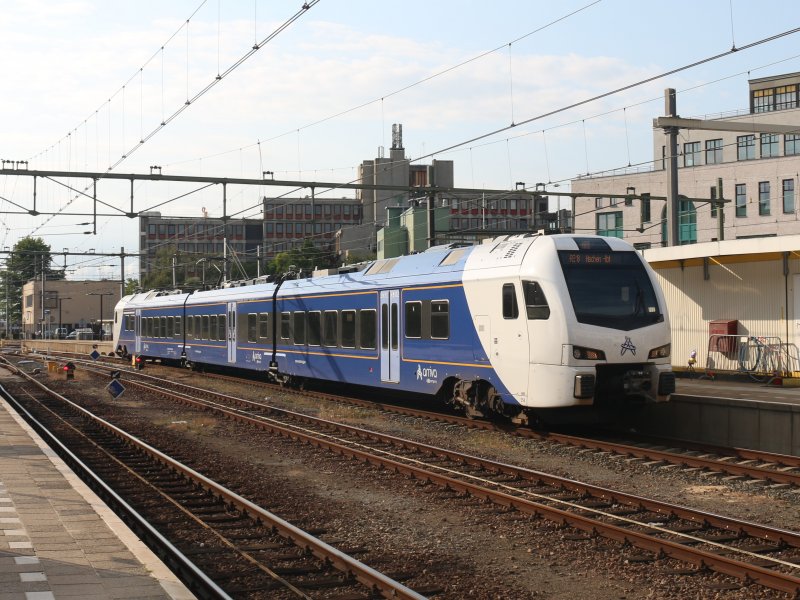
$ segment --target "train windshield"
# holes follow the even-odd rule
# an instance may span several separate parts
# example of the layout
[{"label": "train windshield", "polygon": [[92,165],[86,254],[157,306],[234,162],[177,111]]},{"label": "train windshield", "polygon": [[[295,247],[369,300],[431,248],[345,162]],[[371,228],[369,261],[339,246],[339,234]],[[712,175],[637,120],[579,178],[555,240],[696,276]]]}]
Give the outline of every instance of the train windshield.
[{"label": "train windshield", "polygon": [[559,251],[560,261],[577,320],[582,323],[624,330],[631,330],[663,321],[664,317],[659,308],[656,295],[647,272],[638,254],[633,251],[577,251]]}]

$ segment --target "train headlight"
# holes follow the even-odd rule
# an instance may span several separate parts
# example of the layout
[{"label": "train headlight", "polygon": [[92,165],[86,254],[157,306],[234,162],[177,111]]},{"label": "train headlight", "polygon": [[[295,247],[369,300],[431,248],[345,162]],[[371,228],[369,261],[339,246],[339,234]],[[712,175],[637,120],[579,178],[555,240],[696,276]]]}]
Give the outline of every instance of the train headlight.
[{"label": "train headlight", "polygon": [[580,360],[605,360],[605,353],[600,350],[593,349],[575,346],[573,346],[573,358]]},{"label": "train headlight", "polygon": [[671,344],[666,344],[659,347],[650,350],[648,357],[649,359],[668,358],[671,352]]}]

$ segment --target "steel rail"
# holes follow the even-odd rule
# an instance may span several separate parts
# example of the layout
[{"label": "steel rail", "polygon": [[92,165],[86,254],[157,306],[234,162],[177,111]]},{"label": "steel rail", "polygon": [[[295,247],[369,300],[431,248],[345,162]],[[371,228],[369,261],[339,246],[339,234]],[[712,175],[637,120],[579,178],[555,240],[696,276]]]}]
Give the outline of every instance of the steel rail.
[{"label": "steel rail", "polygon": [[202,572],[198,567],[163,536],[120,496],[115,492],[82,461],[53,435],[46,426],[39,421],[8,392],[1,384],[0,394],[25,420],[65,462],[116,514],[121,516],[125,522],[181,580],[185,582],[189,589],[200,598],[219,600],[233,600],[230,596]]},{"label": "steel rail", "polygon": [[[800,487],[800,472],[779,471],[757,465],[744,465],[702,456],[695,456],[663,450],[644,448],[628,444],[599,440],[552,432],[543,433],[528,429],[421,409],[412,409],[383,403],[344,397],[336,395],[304,391],[292,391],[310,397],[326,399],[353,405],[379,409],[387,412],[464,426],[468,428],[489,431],[499,431],[528,439],[562,444],[588,450],[603,451],[624,457],[663,462],[689,468],[696,468],[780,484],[787,484]],[[731,456],[730,452],[746,460],[754,460],[800,469],[800,459],[790,456],[737,448],[730,448],[724,456]],[[213,373],[213,378],[242,382],[247,380]],[[203,389],[180,382],[171,381],[172,384],[205,393]],[[274,384],[247,381],[271,389],[281,387]],[[144,378],[153,376],[136,373]]]},{"label": "steel rail", "polygon": [[[524,514],[544,518],[562,525],[567,525],[592,534],[599,534],[610,539],[654,552],[657,556],[673,558],[711,569],[720,573],[789,593],[800,594],[800,578],[697,548],[690,548],[681,543],[662,539],[646,533],[634,531],[622,526],[601,522],[592,518],[468,482],[389,458],[322,438],[316,435],[265,420],[261,417],[245,414],[239,411],[216,406],[214,410],[286,437],[295,439],[316,447],[322,448],[343,456],[397,472],[418,480],[434,483],[446,489],[517,510]],[[208,407],[206,403],[183,394],[134,381],[129,382],[148,391],[199,407]],[[323,421],[306,415],[298,415],[305,419]],[[790,534],[782,530],[774,531]],[[711,540],[701,540],[711,544]]]},{"label": "steel rail", "polygon": [[203,488],[216,495],[256,520],[266,524],[284,537],[291,540],[301,548],[345,573],[370,588],[379,591],[385,598],[408,600],[425,600],[425,597],[407,587],[307,533],[268,511],[211,480],[200,473],[161,452],[156,448],[133,436],[54,391],[21,370],[15,369],[17,373],[53,397],[65,403],[75,410],[117,437],[147,453],[155,459],[198,483]]},{"label": "steel rail", "polygon": [[[800,548],[800,533],[788,530],[740,520],[626,493],[492,460],[469,455],[426,444],[319,418],[294,411],[182,383],[133,372],[134,376],[142,376],[160,383],[167,383],[188,389],[195,393],[207,395],[252,408],[283,414],[293,419],[327,428],[333,428],[365,439],[369,438],[396,446],[420,451],[484,469],[493,472],[502,473],[531,481],[535,480],[553,486],[580,493],[588,493],[595,497],[646,510],[669,517],[674,517],[700,524],[781,543],[793,547]],[[169,394],[172,398],[205,409],[211,408],[233,418],[243,419],[252,424],[262,425],[261,417],[230,410],[223,406],[210,407],[204,402],[182,394],[178,396],[159,386],[126,379],[127,382],[155,394]]]}]

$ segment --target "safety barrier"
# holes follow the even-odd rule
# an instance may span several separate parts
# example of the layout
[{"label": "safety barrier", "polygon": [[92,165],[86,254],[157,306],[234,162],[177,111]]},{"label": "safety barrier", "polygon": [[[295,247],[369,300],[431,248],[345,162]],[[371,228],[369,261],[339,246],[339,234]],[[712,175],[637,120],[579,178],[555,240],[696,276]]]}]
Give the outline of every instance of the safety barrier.
[{"label": "safety barrier", "polygon": [[[786,377],[800,370],[800,363],[797,347],[793,344],[784,343],[779,336],[731,335],[713,334],[709,337],[705,368],[705,376],[712,376],[717,373],[738,373],[745,374],[755,381],[762,382],[777,377]],[[694,370],[696,359],[692,355],[689,360],[689,370]]]}]

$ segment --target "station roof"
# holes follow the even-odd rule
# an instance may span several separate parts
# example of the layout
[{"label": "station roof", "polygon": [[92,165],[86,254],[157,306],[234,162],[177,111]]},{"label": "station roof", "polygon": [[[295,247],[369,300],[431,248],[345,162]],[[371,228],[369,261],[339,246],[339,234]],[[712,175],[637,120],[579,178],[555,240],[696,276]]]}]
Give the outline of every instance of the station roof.
[{"label": "station roof", "polygon": [[679,266],[681,261],[688,262],[695,261],[700,262],[705,258],[713,258],[721,262],[749,260],[773,260],[786,253],[793,254],[793,258],[800,258],[800,235],[777,236],[717,241],[671,247],[647,249],[643,251],[643,257],[655,269]]}]

